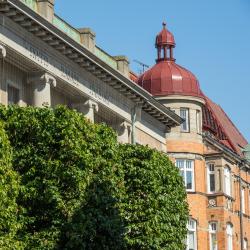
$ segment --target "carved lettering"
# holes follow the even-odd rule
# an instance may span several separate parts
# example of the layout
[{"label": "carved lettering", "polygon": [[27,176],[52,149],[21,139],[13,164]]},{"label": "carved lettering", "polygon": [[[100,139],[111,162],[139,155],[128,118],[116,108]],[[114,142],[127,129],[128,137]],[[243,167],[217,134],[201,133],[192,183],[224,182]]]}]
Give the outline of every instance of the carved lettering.
[{"label": "carved lettering", "polygon": [[34,60],[38,63],[43,66],[48,67],[49,63],[49,57],[46,53],[26,42],[25,44],[25,48],[29,51],[30,55],[29,53],[30,58]]}]

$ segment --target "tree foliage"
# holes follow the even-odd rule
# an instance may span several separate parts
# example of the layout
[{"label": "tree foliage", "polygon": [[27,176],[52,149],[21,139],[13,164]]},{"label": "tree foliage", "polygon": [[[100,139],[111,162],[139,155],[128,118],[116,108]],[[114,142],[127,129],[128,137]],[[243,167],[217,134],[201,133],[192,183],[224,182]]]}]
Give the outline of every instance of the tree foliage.
[{"label": "tree foliage", "polygon": [[17,232],[20,228],[20,223],[18,223],[18,208],[16,200],[18,194],[19,186],[18,187],[19,181],[17,173],[13,170],[11,166],[12,154],[11,148],[6,134],[4,130],[3,122],[0,122],[0,249],[14,249],[17,247],[21,248],[21,245],[15,237]]},{"label": "tree foliage", "polygon": [[186,193],[183,187],[183,181],[178,170],[164,154],[146,147],[138,145],[120,145],[121,150],[120,153],[124,171],[124,177],[126,198],[124,203],[123,212],[123,216],[125,220],[126,231],[125,240],[129,249],[162,249],[171,250],[184,249],[183,240],[186,236],[186,227],[188,211],[186,200]]},{"label": "tree foliage", "polygon": [[[187,209],[185,192],[181,178],[177,170],[171,163],[166,156],[147,147],[140,146],[118,145],[114,131],[102,124],[92,124],[80,114],[64,107],[60,106],[54,109],[45,108],[41,109],[32,107],[22,108],[18,107],[0,108],[0,120],[5,123],[5,129],[9,139],[9,144],[0,127],[0,140],[6,141],[5,146],[0,147],[0,170],[11,185],[0,186],[0,195],[5,192],[7,204],[3,206],[9,207],[10,214],[0,211],[0,237],[11,231],[12,239],[20,239],[13,243],[13,249],[173,249],[183,249],[182,243],[186,233]],[[9,228],[1,230],[7,219],[10,223]],[[1,148],[3,153],[7,150],[9,154],[1,154]],[[11,155],[10,144],[13,149]],[[11,169],[11,161],[14,170]]]}]

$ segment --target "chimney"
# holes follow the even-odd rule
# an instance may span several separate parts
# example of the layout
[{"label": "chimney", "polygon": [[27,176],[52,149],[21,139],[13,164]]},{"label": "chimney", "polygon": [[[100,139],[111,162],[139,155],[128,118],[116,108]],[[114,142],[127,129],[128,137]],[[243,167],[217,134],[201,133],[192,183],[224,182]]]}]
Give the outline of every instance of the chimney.
[{"label": "chimney", "polygon": [[81,43],[88,49],[92,52],[94,52],[95,48],[95,39],[96,35],[95,32],[94,32],[89,28],[82,28],[77,30],[80,32],[81,36]]},{"label": "chimney", "polygon": [[127,57],[125,56],[116,56],[112,57],[117,61],[117,68],[121,73],[127,77],[129,77],[129,71],[130,73],[129,65],[129,61]]},{"label": "chimney", "polygon": [[48,21],[52,22],[53,21],[54,13],[54,1],[56,0],[37,0],[37,3],[38,13],[48,20]]}]

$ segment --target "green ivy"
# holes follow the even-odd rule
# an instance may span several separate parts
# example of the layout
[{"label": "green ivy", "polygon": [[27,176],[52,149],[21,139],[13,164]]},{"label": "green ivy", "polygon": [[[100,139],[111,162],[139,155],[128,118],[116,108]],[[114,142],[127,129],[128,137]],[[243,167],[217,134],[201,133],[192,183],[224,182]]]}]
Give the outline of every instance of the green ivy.
[{"label": "green ivy", "polygon": [[[104,124],[93,124],[77,112],[61,106],[54,109],[29,107],[25,108],[12,106],[8,108],[0,107],[0,121],[4,122],[7,136],[3,133],[3,127],[0,126],[0,139],[5,142],[0,150],[0,172],[5,173],[2,178],[11,184],[0,186],[0,194],[6,201],[5,207],[9,207],[9,213],[1,209],[0,214],[0,249],[3,240],[12,246],[6,249],[105,249],[183,249],[183,242],[185,238],[187,217],[188,211],[186,201],[186,195],[182,180],[178,171],[165,155],[147,147],[118,144],[115,132]],[[5,223],[8,219],[9,225]]]}]

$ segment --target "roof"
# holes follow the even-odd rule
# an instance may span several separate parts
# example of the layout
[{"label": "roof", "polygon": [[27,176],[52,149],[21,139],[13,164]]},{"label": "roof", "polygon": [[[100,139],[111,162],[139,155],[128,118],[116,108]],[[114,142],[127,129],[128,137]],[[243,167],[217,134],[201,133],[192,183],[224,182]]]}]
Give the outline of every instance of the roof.
[{"label": "roof", "polygon": [[248,143],[247,141],[241,133],[221,107],[215,103],[206,96],[205,97],[206,103],[204,108],[203,125],[203,129],[206,130],[210,130],[217,138],[220,142],[221,143],[236,153],[241,156],[243,156],[242,152],[244,148]]},{"label": "roof", "polygon": [[179,94],[177,95],[192,96],[203,98],[202,92],[201,92],[199,83],[197,79],[194,74],[193,74],[188,70],[171,60],[163,60],[157,62],[154,66],[145,72],[138,78],[137,83],[142,87],[148,91],[155,96],[165,96]]},{"label": "roof", "polygon": [[156,40],[155,45],[156,47],[169,46],[175,46],[175,40],[173,34],[169,31],[168,31],[166,27],[166,23],[164,21],[163,23],[163,28],[160,33],[156,36]]}]

